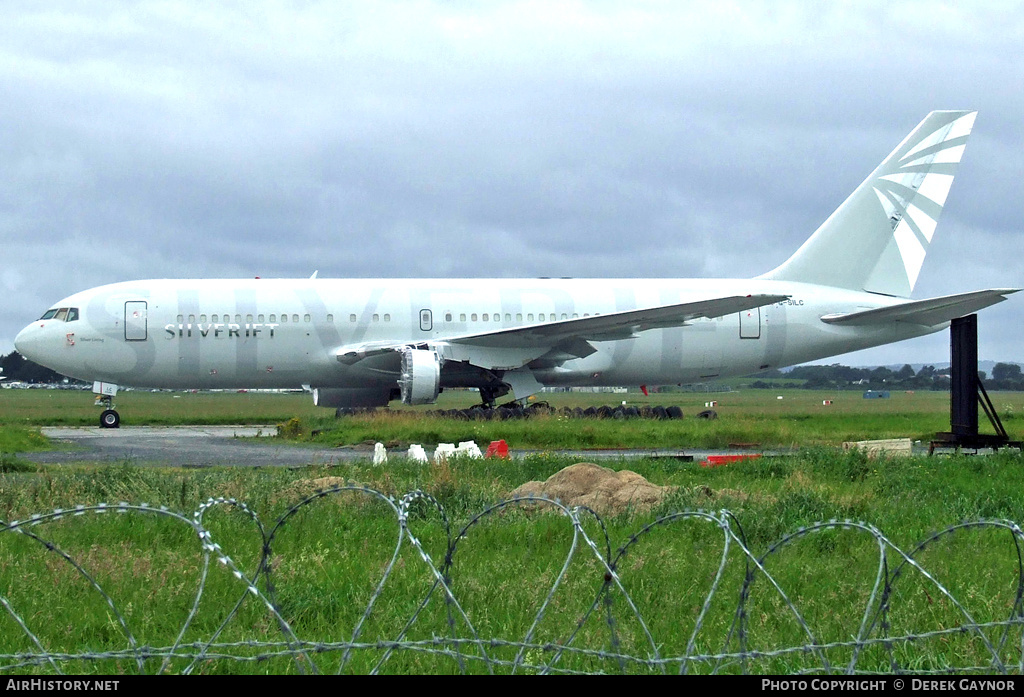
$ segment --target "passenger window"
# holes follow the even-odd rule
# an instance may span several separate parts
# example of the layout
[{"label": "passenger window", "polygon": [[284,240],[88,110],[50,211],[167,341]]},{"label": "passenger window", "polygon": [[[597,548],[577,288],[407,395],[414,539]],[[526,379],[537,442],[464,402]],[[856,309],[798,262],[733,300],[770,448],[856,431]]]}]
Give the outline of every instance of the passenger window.
[{"label": "passenger window", "polygon": [[219,319],[219,315],[215,314],[211,315],[211,322],[214,323],[218,323]]},{"label": "passenger window", "polygon": [[539,321],[544,322],[542,321],[546,321],[545,318],[545,313],[540,313],[538,316]]},{"label": "passenger window", "polygon": [[527,316],[527,321],[532,322],[534,321],[534,315],[531,313],[530,312]]},{"label": "passenger window", "polygon": [[354,323],[355,322],[357,321],[357,317],[356,314],[350,314],[350,322]]},{"label": "passenger window", "polygon": [[254,322],[252,314],[247,314],[246,317],[246,322],[250,324]]},{"label": "passenger window", "polygon": [[471,316],[471,320],[472,322],[476,322],[478,319],[478,317],[476,313],[472,313]]},{"label": "passenger window", "polygon": [[195,314],[191,314],[188,316],[188,320],[189,324],[195,324],[196,320]]},{"label": "passenger window", "polygon": [[276,323],[276,315],[274,314],[270,314],[269,317],[269,322],[272,323]]},{"label": "passenger window", "polygon": [[282,314],[281,317],[281,323],[283,324],[288,322],[288,315],[286,314]]},{"label": "passenger window", "polygon": [[509,313],[505,313],[505,320],[506,322],[510,322],[511,320],[511,314]]},{"label": "passenger window", "polygon": [[384,320],[385,322],[389,322],[391,321],[391,317],[390,314],[386,314],[388,313],[384,314]]},{"label": "passenger window", "polygon": [[258,322],[260,323],[264,323],[265,321],[265,315],[263,314],[259,314],[258,317]]},{"label": "passenger window", "polygon": [[523,316],[521,313],[517,313],[516,316],[516,320],[520,322],[522,321]]},{"label": "passenger window", "polygon": [[303,320],[307,323],[311,322],[311,315],[307,314],[305,314]]},{"label": "passenger window", "polygon": [[486,322],[489,321],[489,314],[487,313],[483,313],[482,317],[482,321]]},{"label": "passenger window", "polygon": [[201,314],[200,316],[200,320],[198,320],[202,323],[206,323],[206,316],[205,314]]},{"label": "passenger window", "polygon": [[334,322],[334,318],[333,314],[328,314],[327,317],[327,321],[328,323],[332,323]]},{"label": "passenger window", "polygon": [[450,312],[445,314],[445,321],[448,322],[452,322],[453,317],[451,313]]},{"label": "passenger window", "polygon": [[293,314],[292,317],[292,322],[294,323],[298,323],[299,321],[299,315],[297,314]]},{"label": "passenger window", "polygon": [[460,314],[460,322],[465,322],[467,317],[465,313],[461,313],[463,314]]},{"label": "passenger window", "polygon": [[379,314],[376,314],[376,313],[372,315],[372,321],[376,323],[377,322],[379,321]]}]

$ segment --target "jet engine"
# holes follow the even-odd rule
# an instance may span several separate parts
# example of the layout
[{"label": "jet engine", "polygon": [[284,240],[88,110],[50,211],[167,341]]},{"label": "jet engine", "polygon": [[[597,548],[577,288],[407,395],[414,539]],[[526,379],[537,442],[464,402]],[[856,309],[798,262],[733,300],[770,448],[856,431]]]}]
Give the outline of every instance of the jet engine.
[{"label": "jet engine", "polygon": [[399,382],[402,402],[409,405],[427,404],[435,402],[440,390],[440,378],[441,360],[435,351],[428,349],[416,349],[408,347],[402,350],[401,369],[401,376]]}]

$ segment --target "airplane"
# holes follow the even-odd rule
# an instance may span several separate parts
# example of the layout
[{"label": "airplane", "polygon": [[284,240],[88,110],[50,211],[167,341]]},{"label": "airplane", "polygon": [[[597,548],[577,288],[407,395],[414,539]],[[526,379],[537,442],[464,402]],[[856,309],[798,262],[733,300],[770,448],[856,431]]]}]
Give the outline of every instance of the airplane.
[{"label": "airplane", "polygon": [[121,421],[112,401],[120,386],[172,388],[310,388],[316,405],[341,409],[386,405],[396,398],[407,404],[430,404],[447,387],[477,388],[486,407],[511,391],[519,402],[549,386],[606,386],[682,384],[750,374],[930,334],[946,328],[951,320],[1002,301],[1020,289],[990,289],[920,300],[910,299],[976,116],[975,111],[934,111],[919,124],[787,261],[754,279],[323,279],[283,279],[145,280],[117,283],[79,292],[61,300],[18,334],[14,343],[21,355],[67,376],[93,382],[103,427],[117,427]]}]

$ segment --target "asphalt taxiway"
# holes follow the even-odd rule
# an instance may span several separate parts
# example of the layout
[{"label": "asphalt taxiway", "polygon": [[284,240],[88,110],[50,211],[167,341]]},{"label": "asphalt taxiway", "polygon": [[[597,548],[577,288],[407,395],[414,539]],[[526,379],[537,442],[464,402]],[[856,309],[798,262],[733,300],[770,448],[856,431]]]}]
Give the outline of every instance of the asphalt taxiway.
[{"label": "asphalt taxiway", "polygon": [[[60,450],[19,454],[20,459],[43,464],[57,464],[81,462],[188,467],[240,466],[244,467],[330,465],[372,458],[372,447],[362,445],[328,448],[300,445],[267,437],[276,435],[276,425],[259,426],[123,426],[117,429],[93,427],[43,427],[42,434],[55,442],[69,444]],[[711,454],[749,451],[653,449],[558,451],[563,454],[589,461],[642,457],[662,457],[681,461],[700,460]],[[518,457],[541,451],[515,449],[514,444],[510,455]],[[402,456],[406,451],[395,449],[388,453],[392,456]],[[435,444],[424,444],[429,456]]]},{"label": "asphalt taxiway", "polygon": [[92,427],[43,427],[41,433],[52,441],[69,444],[73,447],[52,451],[21,454],[21,459],[39,463],[107,462],[188,467],[230,466],[299,466],[337,463],[347,455],[337,448],[310,448],[266,438],[276,434],[276,425],[259,426],[126,426],[115,429]]}]

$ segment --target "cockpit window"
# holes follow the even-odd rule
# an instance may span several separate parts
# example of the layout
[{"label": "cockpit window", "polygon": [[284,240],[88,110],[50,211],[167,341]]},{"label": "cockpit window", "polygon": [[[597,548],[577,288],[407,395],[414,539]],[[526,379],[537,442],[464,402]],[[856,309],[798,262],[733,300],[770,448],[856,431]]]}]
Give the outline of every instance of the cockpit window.
[{"label": "cockpit window", "polygon": [[47,311],[40,319],[43,320],[54,319],[59,321],[68,322],[78,321],[79,317],[79,308],[54,308]]}]

